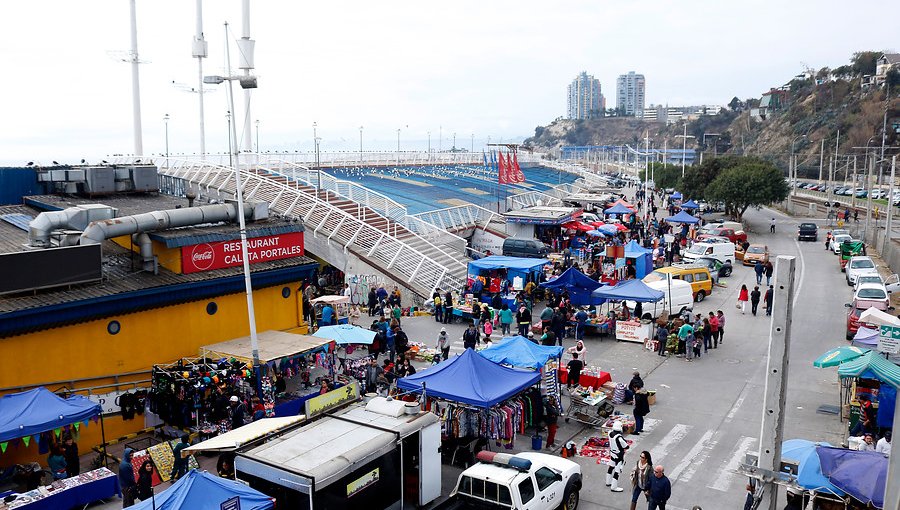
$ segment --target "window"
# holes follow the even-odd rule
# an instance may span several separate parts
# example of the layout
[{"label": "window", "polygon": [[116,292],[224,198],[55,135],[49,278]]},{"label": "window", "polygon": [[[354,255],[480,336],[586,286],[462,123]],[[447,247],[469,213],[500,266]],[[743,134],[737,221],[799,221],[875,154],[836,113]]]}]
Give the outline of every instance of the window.
[{"label": "window", "polygon": [[512,241],[511,242],[511,246],[514,248],[524,248],[525,246],[525,242],[523,241],[518,240],[514,240]]},{"label": "window", "polygon": [[706,250],[705,254],[709,255],[713,254],[713,247],[710,247]]},{"label": "window", "polygon": [[538,469],[535,473],[535,477],[537,485],[539,491],[543,491],[552,485],[556,479],[556,473],[549,469],[545,467]]},{"label": "window", "polygon": [[684,274],[679,278],[685,281],[690,283],[694,281],[693,275],[689,274]]},{"label": "window", "polygon": [[484,480],[473,478],[472,481],[472,490],[471,494],[478,497],[484,497],[485,485]]},{"label": "window", "polygon": [[502,485],[498,485],[498,502],[502,504],[508,505],[512,506],[511,496],[508,487]]},{"label": "window", "polygon": [[875,288],[871,288],[867,289],[860,289],[857,296],[860,299],[876,299],[881,300],[887,298],[886,294],[881,289]]},{"label": "window", "polygon": [[467,494],[471,494],[472,488],[472,478],[467,476],[462,478],[459,487],[459,492]]},{"label": "window", "polygon": [[700,282],[705,281],[709,279],[707,275],[704,273],[696,273],[695,276],[695,281]]},{"label": "window", "polygon": [[121,325],[120,324],[117,320],[113,320],[108,323],[107,330],[110,335],[115,335],[119,333],[121,329]]},{"label": "window", "polygon": [[206,307],[206,311],[208,315],[214,315],[217,311],[217,304],[214,302],[209,302]]},{"label": "window", "polygon": [[290,297],[291,293],[291,289],[288,287],[283,287],[281,291],[282,296],[286,299],[286,298]]},{"label": "window", "polygon": [[535,493],[534,485],[530,477],[522,481],[518,486],[518,488],[523,504],[528,502],[534,497]]},{"label": "window", "polygon": [[866,268],[872,268],[875,266],[871,260],[863,259],[861,260],[856,260],[851,262],[851,268],[857,269]]}]

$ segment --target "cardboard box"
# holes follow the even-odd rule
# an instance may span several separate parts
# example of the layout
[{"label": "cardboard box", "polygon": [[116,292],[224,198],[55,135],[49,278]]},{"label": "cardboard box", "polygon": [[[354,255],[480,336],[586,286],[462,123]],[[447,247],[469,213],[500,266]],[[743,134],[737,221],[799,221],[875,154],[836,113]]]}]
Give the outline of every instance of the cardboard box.
[{"label": "cardboard box", "polygon": [[648,404],[652,406],[656,404],[656,390],[648,390]]}]

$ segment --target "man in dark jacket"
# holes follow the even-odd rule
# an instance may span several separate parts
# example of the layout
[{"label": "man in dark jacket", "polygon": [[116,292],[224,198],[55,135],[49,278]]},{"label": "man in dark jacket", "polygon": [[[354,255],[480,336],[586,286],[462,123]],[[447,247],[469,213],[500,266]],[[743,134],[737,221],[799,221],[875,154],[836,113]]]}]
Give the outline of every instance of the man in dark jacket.
[{"label": "man in dark jacket", "polygon": [[774,289],[772,285],[770,285],[765,294],[764,298],[764,302],[767,316],[770,316],[772,312],[773,299],[774,293]]},{"label": "man in dark jacket", "polygon": [[123,509],[134,505],[137,490],[137,486],[131,461],[133,450],[127,446],[124,450],[123,459],[119,466],[118,478],[123,497]]},{"label": "man in dark jacket", "polygon": [[649,480],[649,487],[646,492],[649,503],[648,510],[665,510],[667,501],[671,495],[671,485],[669,480],[664,473],[664,469],[662,465],[657,465],[654,469],[654,473]]},{"label": "man in dark jacket", "polygon": [[753,291],[750,293],[751,309],[753,315],[756,316],[758,307],[760,301],[761,293],[758,286],[755,286]]},{"label": "man in dark jacket", "polygon": [[557,338],[558,345],[562,346],[566,328],[566,318],[562,309],[558,307],[554,312],[551,321],[551,327]]},{"label": "man in dark jacket", "polygon": [[245,406],[238,397],[234,395],[230,397],[229,401],[231,409],[231,418],[232,430],[240,427],[244,425]]},{"label": "man in dark jacket", "polygon": [[404,331],[402,331],[401,327],[397,326],[394,330],[394,339],[395,347],[397,354],[401,360],[404,358],[406,353],[409,349],[409,341],[408,337]]},{"label": "man in dark jacket", "polygon": [[474,324],[470,324],[467,330],[463,334],[462,338],[465,349],[474,349],[476,345],[480,339],[479,333],[477,329]]},{"label": "man in dark jacket", "polygon": [[182,457],[182,451],[189,446],[189,436],[185,434],[180,438],[180,442],[175,445],[173,452],[174,459],[172,471],[169,477],[174,481],[182,477],[188,471],[188,459]]},{"label": "man in dark jacket", "polygon": [[649,399],[649,394],[643,387],[639,387],[635,393],[633,398],[634,402],[634,407],[633,414],[635,418],[635,429],[633,434],[638,435],[643,431],[644,417],[650,412]]}]

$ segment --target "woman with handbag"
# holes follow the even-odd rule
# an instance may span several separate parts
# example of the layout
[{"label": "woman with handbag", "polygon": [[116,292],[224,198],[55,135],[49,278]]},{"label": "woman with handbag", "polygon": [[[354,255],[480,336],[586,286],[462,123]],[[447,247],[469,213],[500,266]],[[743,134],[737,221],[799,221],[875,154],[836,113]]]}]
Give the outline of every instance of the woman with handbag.
[{"label": "woman with handbag", "polygon": [[736,306],[736,308],[740,309],[742,314],[745,314],[746,305],[749,300],[749,292],[746,284],[743,284],[740,290]]},{"label": "woman with handbag", "polygon": [[633,487],[632,499],[630,509],[636,510],[637,501],[640,494],[649,489],[650,476],[653,470],[651,458],[651,454],[647,451],[642,451],[638,462],[633,469],[631,473],[631,479]]}]

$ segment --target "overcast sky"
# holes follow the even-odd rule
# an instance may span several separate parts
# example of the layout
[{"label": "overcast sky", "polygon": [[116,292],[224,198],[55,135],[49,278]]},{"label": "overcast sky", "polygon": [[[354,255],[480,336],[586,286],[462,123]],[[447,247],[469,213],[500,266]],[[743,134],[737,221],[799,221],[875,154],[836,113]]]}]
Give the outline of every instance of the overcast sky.
[{"label": "overcast sky", "polygon": [[[252,94],[252,120],[259,120],[260,150],[309,150],[313,144],[312,124],[316,121],[324,150],[358,150],[360,125],[365,149],[395,149],[399,127],[402,149],[425,149],[429,130],[433,146],[450,147],[455,132],[458,146],[468,147],[474,134],[477,151],[489,135],[494,141],[520,139],[565,113],[566,86],[582,70],[599,78],[609,108],[615,105],[615,77],[631,70],[645,75],[647,103],[690,104],[726,104],[733,96],[754,97],[787,81],[805,67],[840,66],[857,50],[900,49],[897,36],[900,2],[790,1],[542,1],[308,1],[251,1],[251,37],[256,40],[256,69],[260,86]],[[128,0],[31,0],[7,5],[0,21],[0,61],[6,66],[0,84],[3,105],[0,126],[0,164],[21,165],[28,161],[97,161],[113,153],[133,153],[131,77],[130,65],[116,60],[130,49]],[[164,117],[168,112],[170,153],[199,152],[199,116],[197,96],[172,83],[197,87],[197,61],[190,56],[195,26],[195,2],[188,0],[137,0],[140,75],[144,154],[165,152]],[[203,74],[225,74],[224,22],[230,22],[230,41],[241,36],[241,0],[204,1],[203,25],[210,52]],[[214,153],[227,150],[226,95],[222,84],[206,96],[207,150]],[[243,95],[237,88],[237,110],[243,111]],[[236,66],[236,50],[232,44],[232,62]]]}]

